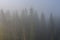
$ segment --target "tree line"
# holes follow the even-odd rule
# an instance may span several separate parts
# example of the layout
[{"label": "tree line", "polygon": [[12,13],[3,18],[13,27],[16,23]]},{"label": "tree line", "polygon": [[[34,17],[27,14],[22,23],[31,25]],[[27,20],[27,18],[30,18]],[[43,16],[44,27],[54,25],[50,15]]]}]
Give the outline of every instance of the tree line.
[{"label": "tree line", "polygon": [[[58,17],[56,21],[55,18],[54,18],[52,13],[50,14],[49,19],[48,18],[46,23],[46,19],[44,13],[41,13],[41,16],[40,17],[38,16],[39,15],[38,12],[32,8],[31,8],[28,10],[26,8],[21,11],[21,14],[17,10],[16,11],[12,13],[12,16],[9,10],[6,13],[3,10],[0,10],[0,14],[2,15],[0,16],[1,18],[0,19],[1,19],[1,22],[0,23],[1,23],[1,25],[3,25],[3,26],[1,26],[2,30],[1,31],[2,31],[2,37],[0,33],[0,40],[60,40],[60,30],[59,30],[59,27],[60,27],[60,19]],[[42,17],[40,18],[40,17]],[[3,31],[2,30],[3,30]],[[0,32],[1,33],[1,32]]]}]

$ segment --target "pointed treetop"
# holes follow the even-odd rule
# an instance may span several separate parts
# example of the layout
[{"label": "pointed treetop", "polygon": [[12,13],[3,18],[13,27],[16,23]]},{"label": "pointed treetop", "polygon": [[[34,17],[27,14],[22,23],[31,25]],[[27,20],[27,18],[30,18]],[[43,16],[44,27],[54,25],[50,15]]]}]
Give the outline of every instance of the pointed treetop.
[{"label": "pointed treetop", "polygon": [[32,16],[34,12],[33,8],[31,6],[30,11],[30,15]]},{"label": "pointed treetop", "polygon": [[25,11],[25,16],[29,15],[28,14],[28,12],[26,8],[25,7],[24,13]]},{"label": "pointed treetop", "polygon": [[44,13],[42,11],[41,16],[42,20],[44,17]]},{"label": "pointed treetop", "polygon": [[1,13],[3,13],[3,9],[1,9]]},{"label": "pointed treetop", "polygon": [[50,15],[50,19],[53,19],[53,15],[51,11]]},{"label": "pointed treetop", "polygon": [[50,15],[52,17],[53,16],[52,13],[52,11]]}]

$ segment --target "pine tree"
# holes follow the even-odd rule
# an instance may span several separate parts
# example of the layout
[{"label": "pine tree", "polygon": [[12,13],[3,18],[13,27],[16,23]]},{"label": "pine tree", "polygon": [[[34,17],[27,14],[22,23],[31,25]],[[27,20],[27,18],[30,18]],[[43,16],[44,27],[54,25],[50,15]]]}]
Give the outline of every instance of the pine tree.
[{"label": "pine tree", "polygon": [[22,40],[26,40],[26,35],[25,26],[24,22],[25,16],[25,11],[23,9],[21,16],[21,23],[22,27],[21,25],[22,29]]},{"label": "pine tree", "polygon": [[40,28],[40,21],[39,20],[37,11],[34,12],[34,17],[35,29],[35,40],[39,40],[40,30],[39,26]]},{"label": "pine tree", "polygon": [[48,30],[49,29],[50,36],[49,40],[54,40],[54,22],[52,12],[50,15],[49,23],[48,28],[49,26]]},{"label": "pine tree", "polygon": [[4,25],[6,22],[6,18],[3,10],[1,9],[2,21]]},{"label": "pine tree", "polygon": [[41,40],[46,40],[47,39],[46,36],[47,38],[46,31],[46,26],[45,17],[43,13],[42,12],[41,17],[40,28],[41,26],[40,30],[41,28],[40,36]]},{"label": "pine tree", "polygon": [[11,21],[10,16],[11,18],[10,12],[11,11],[7,10],[5,17],[6,15],[6,21],[7,19],[6,24],[7,28],[6,26],[7,30],[6,29],[7,32],[7,39],[9,40],[13,40],[11,28]]},{"label": "pine tree", "polygon": [[34,39],[35,37],[35,28],[34,17],[34,11],[32,7],[30,10],[30,21],[31,19],[30,23],[31,27],[30,25],[30,40],[36,40]]},{"label": "pine tree", "polygon": [[4,36],[7,34],[5,33],[6,31],[6,24],[5,26],[6,22],[6,18],[3,10],[1,9],[2,20],[2,24],[4,29],[3,30],[4,35],[3,34],[3,40],[6,39],[4,38],[8,36]]}]

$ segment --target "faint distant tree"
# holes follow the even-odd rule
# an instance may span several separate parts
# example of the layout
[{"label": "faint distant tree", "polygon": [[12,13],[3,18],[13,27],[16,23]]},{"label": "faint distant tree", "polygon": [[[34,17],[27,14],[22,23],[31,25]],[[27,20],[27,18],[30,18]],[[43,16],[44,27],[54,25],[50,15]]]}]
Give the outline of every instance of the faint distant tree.
[{"label": "faint distant tree", "polygon": [[26,8],[24,9],[25,13],[25,16],[29,15],[28,14],[28,12]]},{"label": "faint distant tree", "polygon": [[38,16],[38,12],[36,10],[34,13],[34,17],[33,20],[34,18],[35,28],[35,40],[39,40],[40,30],[40,21]]},{"label": "faint distant tree", "polygon": [[30,9],[30,15],[31,17],[34,13],[34,11],[32,7]]},{"label": "faint distant tree", "polygon": [[57,18],[56,22],[56,26],[57,24],[55,31],[56,29],[56,36],[55,40],[60,40],[60,18]]},{"label": "faint distant tree", "polygon": [[5,16],[4,11],[1,9],[2,21],[4,25],[6,23],[6,19]]},{"label": "faint distant tree", "polygon": [[16,9],[15,16],[15,23],[16,29],[15,27],[16,31],[17,32],[18,32],[19,20],[18,11]]},{"label": "faint distant tree", "polygon": [[5,37],[6,33],[5,35],[6,28],[6,24],[5,26],[6,22],[6,18],[3,10],[2,11],[2,8],[0,12],[2,17],[1,16],[2,20],[2,25],[4,26],[4,30],[3,31],[4,34],[3,37],[4,35],[3,40],[4,40],[6,36]]},{"label": "faint distant tree", "polygon": [[28,11],[26,7],[24,10],[24,15],[25,15],[23,20],[24,22],[25,28],[25,32],[26,38],[25,36],[26,40],[29,40],[29,30],[28,32],[29,28],[29,25],[28,27],[29,23],[29,20]]},{"label": "faint distant tree", "polygon": [[6,33],[5,36],[6,34],[6,39],[4,40],[13,40],[13,38],[12,34],[13,36],[12,32],[12,28],[11,21],[12,23],[11,18],[11,14],[9,10],[7,10],[5,14],[6,19],[5,17],[6,20],[6,24],[5,22],[6,27],[5,30],[6,28],[5,33]]},{"label": "faint distant tree", "polygon": [[54,33],[55,35],[54,31],[55,33],[54,26],[54,22],[52,13],[50,14],[49,23],[48,27],[49,31],[49,36],[48,40],[54,40]]},{"label": "faint distant tree", "polygon": [[41,40],[47,40],[46,36],[47,38],[46,31],[46,23],[44,14],[42,12],[41,16],[40,27],[41,32],[40,30],[40,36]]},{"label": "faint distant tree", "polygon": [[35,27],[34,16],[34,12],[33,8],[30,8],[30,39],[28,40],[35,40]]},{"label": "faint distant tree", "polygon": [[19,20],[18,15],[18,11],[16,11],[18,10],[14,11],[13,16],[12,25],[13,23],[12,28],[12,29],[14,40],[18,40],[19,38],[18,34],[19,28]]},{"label": "faint distant tree", "polygon": [[6,20],[6,25],[8,29],[12,29],[10,28],[11,24],[11,18],[10,11],[8,9],[5,14]]},{"label": "faint distant tree", "polygon": [[18,12],[17,9],[15,15],[16,13],[15,18],[16,22],[15,20],[16,25],[15,23],[16,29],[16,37],[18,37],[17,40],[21,40],[22,36],[22,33],[20,29],[21,29],[21,28],[20,24],[21,25],[20,21],[21,21],[18,15]]},{"label": "faint distant tree", "polygon": [[25,12],[26,11],[22,10],[21,18],[21,22],[22,32],[22,37],[21,35],[22,39],[22,40],[26,40],[26,35],[25,26],[24,22],[25,16]]},{"label": "faint distant tree", "polygon": [[5,18],[4,12],[1,8],[0,12],[2,20],[2,22],[0,24],[0,40],[4,40],[5,39],[4,34],[5,28],[4,30],[5,26],[5,22],[4,24]]},{"label": "faint distant tree", "polygon": [[36,10],[34,13],[34,19],[33,17],[34,20],[36,29],[40,27],[39,24],[40,26],[39,21],[38,12]]},{"label": "faint distant tree", "polygon": [[10,16],[10,12],[11,11],[7,10],[5,15],[6,15],[7,20],[10,20],[11,14]]}]

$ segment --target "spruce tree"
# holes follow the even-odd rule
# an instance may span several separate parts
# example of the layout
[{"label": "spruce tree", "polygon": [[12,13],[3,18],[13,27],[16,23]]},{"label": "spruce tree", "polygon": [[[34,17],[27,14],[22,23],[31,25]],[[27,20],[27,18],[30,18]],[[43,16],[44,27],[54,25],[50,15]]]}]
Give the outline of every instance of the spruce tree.
[{"label": "spruce tree", "polygon": [[40,36],[41,40],[47,40],[46,36],[47,38],[46,31],[46,23],[44,13],[42,13],[41,16],[40,27],[41,32],[40,30]]},{"label": "spruce tree", "polygon": [[48,27],[49,31],[49,35],[50,33],[49,38],[50,36],[49,40],[54,40],[54,22],[52,13],[50,14],[49,23]]},{"label": "spruce tree", "polygon": [[35,28],[34,17],[34,11],[32,7],[30,10],[30,21],[31,19],[30,23],[31,27],[30,25],[30,40],[35,40]]}]

